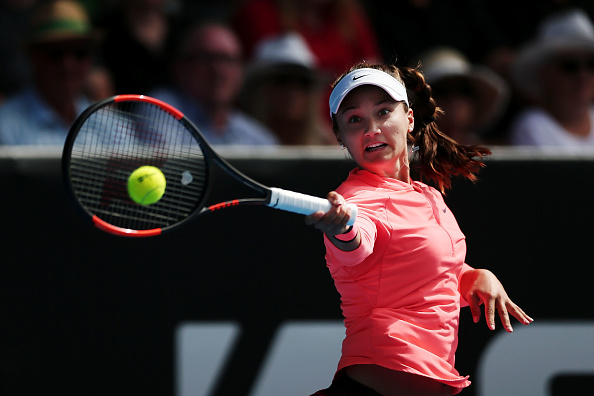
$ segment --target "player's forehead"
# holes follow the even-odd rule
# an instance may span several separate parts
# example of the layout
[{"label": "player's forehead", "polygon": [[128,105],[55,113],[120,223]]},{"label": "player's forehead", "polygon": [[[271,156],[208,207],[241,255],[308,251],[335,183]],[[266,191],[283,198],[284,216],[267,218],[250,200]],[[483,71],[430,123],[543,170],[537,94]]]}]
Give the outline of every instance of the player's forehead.
[{"label": "player's forehead", "polygon": [[350,109],[359,107],[363,104],[378,105],[385,103],[398,103],[383,89],[373,85],[363,85],[353,89],[353,90],[346,95],[339,108],[339,114],[349,110]]}]

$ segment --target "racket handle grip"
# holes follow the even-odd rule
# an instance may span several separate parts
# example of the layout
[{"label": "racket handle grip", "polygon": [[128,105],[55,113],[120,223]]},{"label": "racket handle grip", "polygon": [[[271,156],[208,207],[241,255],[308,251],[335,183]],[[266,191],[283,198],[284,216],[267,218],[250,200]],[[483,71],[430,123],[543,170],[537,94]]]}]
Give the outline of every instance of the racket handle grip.
[{"label": "racket handle grip", "polygon": [[[326,212],[331,209],[332,204],[326,199],[277,188],[271,188],[271,198],[268,206],[274,208],[300,214],[308,215],[320,211]],[[355,204],[347,204],[347,206],[350,211],[351,215],[347,224],[352,226],[356,220],[358,209]]]}]

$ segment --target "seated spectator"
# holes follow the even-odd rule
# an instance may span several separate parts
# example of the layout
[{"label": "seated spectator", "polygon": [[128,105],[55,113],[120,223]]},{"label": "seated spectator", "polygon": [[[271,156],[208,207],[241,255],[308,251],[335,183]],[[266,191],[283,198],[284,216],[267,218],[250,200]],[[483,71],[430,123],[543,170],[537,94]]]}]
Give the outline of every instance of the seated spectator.
[{"label": "seated spectator", "polygon": [[555,14],[543,21],[534,40],[521,49],[513,66],[512,75],[517,88],[533,103],[519,114],[511,126],[510,137],[512,145],[545,146],[553,146],[557,149],[573,150],[583,147],[594,147],[594,27],[592,22],[584,12],[576,9]]},{"label": "seated spectator", "polygon": [[300,35],[291,33],[265,40],[256,48],[255,55],[248,69],[246,80],[240,102],[243,109],[270,129],[283,145],[323,145],[337,142],[330,131],[320,119],[320,112],[323,84],[317,70],[315,58]]},{"label": "seated spectator", "polygon": [[436,103],[444,112],[437,120],[440,130],[461,144],[485,144],[494,122],[501,116],[509,97],[509,90],[506,82],[484,66],[470,64],[466,57],[457,50],[447,47],[440,47],[432,50],[423,55],[421,61],[421,67],[430,86]]},{"label": "seated spectator", "polygon": [[209,143],[216,145],[274,145],[278,142],[273,134],[261,124],[236,108],[236,100],[243,83],[244,70],[240,43],[232,30],[219,23],[209,22],[189,28],[179,42],[172,68],[172,85],[159,88],[149,94],[170,104],[184,113],[201,131]]},{"label": "seated spectator", "polygon": [[0,107],[0,145],[63,145],[70,127],[78,115],[90,105],[90,101],[83,93],[93,66],[93,53],[97,43],[97,39],[85,10],[76,2],[68,0],[59,0],[43,4],[33,15],[26,39],[26,48],[32,71],[32,84],[6,99]]}]

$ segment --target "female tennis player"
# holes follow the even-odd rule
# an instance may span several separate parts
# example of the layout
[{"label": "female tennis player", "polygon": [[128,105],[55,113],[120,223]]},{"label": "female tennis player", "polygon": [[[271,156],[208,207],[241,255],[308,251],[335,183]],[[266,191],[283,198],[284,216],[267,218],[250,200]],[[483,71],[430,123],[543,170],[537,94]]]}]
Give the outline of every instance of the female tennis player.
[{"label": "female tennis player", "polygon": [[[441,194],[451,187],[451,177],[459,175],[472,180],[483,165],[480,158],[491,153],[487,148],[460,145],[439,131],[434,120],[440,114],[422,74],[417,69],[382,65],[358,64],[336,81],[330,99],[330,111],[336,138],[358,164],[336,191],[327,194],[333,206],[327,213],[317,212],[306,217],[306,222],[324,233],[327,264],[341,298],[346,332],[337,371],[331,386],[314,395],[408,395],[449,395],[458,393],[470,384],[468,377],[460,376],[454,366],[460,307],[469,305],[475,322],[479,321],[483,303],[488,327],[495,330],[496,310],[507,332],[511,332],[510,314],[526,325],[533,321],[510,299],[498,279],[488,270],[472,268],[465,263],[465,238]],[[417,155],[420,177],[435,184],[437,188],[412,179],[409,164],[412,155]],[[344,202],[357,204],[359,212],[353,227],[345,225],[351,215]]]}]

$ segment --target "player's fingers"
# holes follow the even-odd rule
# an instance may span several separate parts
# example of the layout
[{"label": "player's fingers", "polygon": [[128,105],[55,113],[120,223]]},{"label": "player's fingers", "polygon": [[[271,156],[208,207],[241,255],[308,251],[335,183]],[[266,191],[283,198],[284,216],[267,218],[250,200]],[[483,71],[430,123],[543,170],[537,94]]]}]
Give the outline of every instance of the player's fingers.
[{"label": "player's fingers", "polygon": [[334,191],[328,193],[327,198],[333,206],[326,214],[324,220],[329,223],[345,225],[350,218],[349,210],[347,206],[344,197]]},{"label": "player's fingers", "polygon": [[498,310],[500,319],[503,325],[507,332],[513,332],[513,329],[511,324],[510,319],[506,305],[500,300],[498,304],[497,309]]},{"label": "player's fingers", "polygon": [[345,200],[343,196],[338,193],[334,191],[332,191],[327,194],[327,200],[331,202],[333,206],[339,206],[345,203]]},{"label": "player's fingers", "polygon": [[529,316],[518,306],[514,303],[510,301],[509,301],[507,309],[508,309],[509,313],[513,316],[519,321],[525,325],[532,323],[534,320]]},{"label": "player's fingers", "polygon": [[491,330],[495,330],[495,299],[493,298],[489,298],[485,303],[485,317],[487,325]]},{"label": "player's fingers", "polygon": [[479,297],[475,294],[473,293],[466,298],[470,308],[474,323],[478,323],[480,319],[481,315],[480,301]]},{"label": "player's fingers", "polygon": [[329,236],[337,235],[345,232],[348,228],[346,224],[348,220],[347,209],[341,206],[333,207],[327,212],[319,211],[306,216],[305,217],[305,223],[321,231]]},{"label": "player's fingers", "polygon": [[312,225],[320,221],[320,219],[324,216],[324,212],[323,211],[319,211],[306,216],[305,217],[305,221],[306,225]]},{"label": "player's fingers", "polygon": [[341,207],[339,206],[332,206],[323,216],[321,219],[324,223],[329,224],[338,224],[344,216],[344,213],[341,213]]},{"label": "player's fingers", "polygon": [[324,222],[330,226],[333,227],[331,235],[335,235],[343,233],[347,231],[348,227],[346,224],[348,222],[348,218],[347,209],[342,206],[339,206],[330,211],[324,215]]}]

